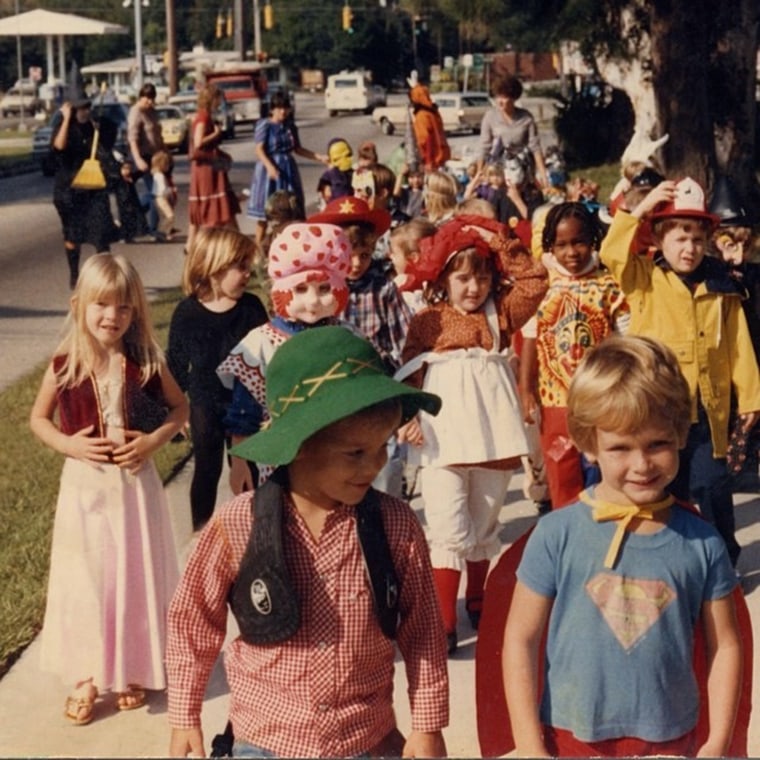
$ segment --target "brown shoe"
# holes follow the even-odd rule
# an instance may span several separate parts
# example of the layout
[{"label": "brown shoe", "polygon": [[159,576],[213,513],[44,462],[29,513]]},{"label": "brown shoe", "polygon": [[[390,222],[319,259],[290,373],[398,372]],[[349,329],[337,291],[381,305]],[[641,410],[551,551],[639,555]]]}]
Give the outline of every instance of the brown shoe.
[{"label": "brown shoe", "polygon": [[66,698],[64,716],[75,725],[79,726],[89,724],[92,720],[94,716],[94,703],[98,696],[98,690],[92,683],[92,679],[87,680],[78,684],[72,694]]},{"label": "brown shoe", "polygon": [[145,692],[139,684],[128,684],[126,691],[117,694],[116,706],[118,710],[123,711],[137,709],[143,706],[146,701],[146,697]]}]

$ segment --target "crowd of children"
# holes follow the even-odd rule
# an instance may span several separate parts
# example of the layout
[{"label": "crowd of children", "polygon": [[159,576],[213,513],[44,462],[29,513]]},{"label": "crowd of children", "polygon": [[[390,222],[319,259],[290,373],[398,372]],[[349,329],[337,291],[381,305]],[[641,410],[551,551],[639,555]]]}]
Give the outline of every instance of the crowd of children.
[{"label": "crowd of children", "polygon": [[[667,180],[646,162],[629,166],[608,218],[582,181],[539,209],[539,185],[497,162],[475,166],[464,185],[436,159],[402,167],[398,176],[379,160],[373,143],[354,149],[338,137],[326,146],[330,165],[318,180],[319,210],[307,218],[294,194],[281,190],[267,198],[256,241],[233,229],[201,229],[186,254],[182,300],[171,321],[166,360],[153,342],[138,276],[122,258],[108,254],[86,262],[72,299],[71,330],[54,357],[32,412],[32,428],[43,442],[66,455],[54,537],[51,582],[43,636],[45,664],[75,683],[65,713],[75,725],[90,722],[100,690],[114,690],[121,710],[143,705],[145,689],[165,688],[163,653],[166,647],[172,756],[205,754],[200,718],[205,685],[224,640],[229,609],[241,628],[226,657],[234,751],[249,756],[443,756],[448,710],[446,659],[457,651],[457,598],[462,584],[469,623],[478,632],[488,605],[504,607],[503,670],[505,710],[519,756],[727,753],[741,690],[742,646],[735,615],[738,556],[732,493],[737,472],[757,483],[757,440],[752,430],[760,412],[760,267],[749,260],[754,222],[726,177],[717,181],[711,204],[694,179]],[[177,568],[149,455],[186,425],[188,415],[195,465],[189,500],[197,541],[169,609]],[[523,549],[512,596],[488,600],[493,558],[500,554],[499,519],[512,476],[526,462],[544,514]],[[409,675],[412,727],[406,739],[397,730],[391,702],[395,641]],[[158,152],[151,167],[162,232],[172,234],[173,212],[170,166]],[[692,664],[696,622],[704,627],[709,731],[699,734],[700,690]],[[416,466],[426,531],[401,496],[412,497],[401,476]],[[267,306],[247,290],[252,265],[267,261]],[[214,508],[225,455],[229,456],[233,501]],[[119,624],[134,603],[142,610],[136,638],[126,638]],[[126,579],[124,565],[143,543],[142,577]],[[98,549],[93,558],[68,551],[74,539]],[[87,593],[72,596],[70,579],[82,577]],[[640,615],[633,598],[652,598],[652,609]],[[151,425],[139,416],[154,405],[162,412]],[[107,488],[110,496],[96,520],[94,503]]]}]

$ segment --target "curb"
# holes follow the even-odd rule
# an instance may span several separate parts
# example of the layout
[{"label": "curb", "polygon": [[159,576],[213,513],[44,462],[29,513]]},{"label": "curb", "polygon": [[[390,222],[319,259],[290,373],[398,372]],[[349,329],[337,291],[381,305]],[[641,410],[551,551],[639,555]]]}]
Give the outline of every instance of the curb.
[{"label": "curb", "polygon": [[4,178],[34,172],[39,170],[39,161],[31,158],[12,161],[0,162],[0,178]]}]

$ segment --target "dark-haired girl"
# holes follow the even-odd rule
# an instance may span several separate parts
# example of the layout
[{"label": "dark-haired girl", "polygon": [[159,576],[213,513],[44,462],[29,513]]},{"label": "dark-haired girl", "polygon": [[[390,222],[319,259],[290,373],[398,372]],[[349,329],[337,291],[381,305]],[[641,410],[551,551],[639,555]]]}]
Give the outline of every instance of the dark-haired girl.
[{"label": "dark-haired girl", "polygon": [[295,194],[300,218],[304,218],[304,192],[298,168],[293,154],[329,165],[329,156],[322,154],[318,154],[301,146],[296,124],[291,116],[289,99],[283,93],[275,93],[271,100],[269,117],[258,121],[254,130],[255,151],[257,162],[254,168],[247,211],[247,216],[257,221],[256,240],[261,244],[266,228],[266,217],[265,208],[267,199],[277,190],[285,190]]},{"label": "dark-haired girl", "polygon": [[570,439],[567,427],[567,391],[576,369],[587,352],[612,332],[624,334],[631,314],[622,291],[609,272],[600,265],[598,255],[602,233],[597,217],[580,202],[568,202],[553,206],[547,215],[542,237],[543,262],[549,272],[549,288],[534,317],[522,330],[524,340],[520,369],[520,391],[526,422],[534,422],[539,415],[540,437],[552,505],[557,508],[572,502],[586,485],[594,480],[594,472],[587,467]]}]

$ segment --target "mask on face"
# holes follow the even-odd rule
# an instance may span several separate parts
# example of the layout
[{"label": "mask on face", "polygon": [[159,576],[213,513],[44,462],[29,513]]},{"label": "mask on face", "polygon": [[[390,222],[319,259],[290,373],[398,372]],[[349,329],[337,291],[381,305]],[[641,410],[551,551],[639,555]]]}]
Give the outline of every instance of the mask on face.
[{"label": "mask on face", "polygon": [[340,313],[345,307],[348,296],[346,279],[350,266],[351,246],[342,228],[329,224],[295,223],[289,225],[275,238],[270,246],[268,272],[272,280],[271,295],[275,312],[282,317],[291,318],[291,303],[294,299],[296,287],[305,282],[328,281],[334,298],[334,315]]},{"label": "mask on face", "polygon": [[363,170],[359,169],[354,172],[352,179],[352,188],[355,194],[361,194],[361,197],[365,197],[368,201],[375,195],[375,185],[373,173],[369,170]]},{"label": "mask on face", "polygon": [[344,172],[351,169],[353,154],[350,146],[345,140],[334,140],[328,148],[328,157],[332,166]]}]

